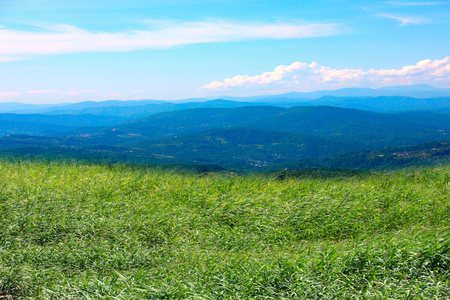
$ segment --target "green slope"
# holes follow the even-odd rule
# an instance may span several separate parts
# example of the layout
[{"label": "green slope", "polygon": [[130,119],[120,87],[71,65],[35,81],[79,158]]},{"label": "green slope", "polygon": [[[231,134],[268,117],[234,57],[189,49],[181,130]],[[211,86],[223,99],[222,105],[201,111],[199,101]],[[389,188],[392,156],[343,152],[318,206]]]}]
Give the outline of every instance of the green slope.
[{"label": "green slope", "polygon": [[359,110],[330,107],[297,107],[288,109],[266,106],[257,106],[255,107],[191,109],[155,114],[149,117],[131,120],[113,127],[98,134],[92,135],[89,144],[126,144],[145,140],[179,136],[216,128],[246,127],[272,131],[297,133],[327,138],[333,138],[348,142],[362,143],[369,149],[379,147],[413,144],[433,140],[442,140],[446,138],[445,133],[450,130],[450,116],[424,112],[393,114],[378,113]]},{"label": "green slope", "polygon": [[154,164],[168,163],[199,164],[218,164],[223,165],[265,167],[270,165],[289,162],[340,152],[360,149],[360,144],[344,143],[335,140],[295,134],[242,128],[230,128],[228,129],[216,129],[179,137],[154,140],[123,146],[98,145],[81,147],[71,139],[64,140],[56,138],[20,136],[0,137],[0,145],[3,153],[21,156],[33,156],[51,158],[71,157],[85,159]]},{"label": "green slope", "polygon": [[153,155],[165,159],[169,162],[193,163],[209,163],[246,165],[262,167],[278,163],[307,158],[355,149],[359,145],[344,143],[334,140],[295,134],[242,128],[232,128],[230,129],[220,129],[208,131],[171,139],[151,141],[134,145],[132,154],[140,156]]},{"label": "green slope", "polygon": [[278,114],[247,124],[252,127],[267,130],[291,132],[312,135],[322,137],[330,137],[345,141],[351,141],[365,144],[369,148],[413,144],[431,140],[442,140],[446,138],[445,131],[450,129],[450,118],[443,115],[441,119],[436,118],[433,123],[426,124],[431,113],[401,114],[403,115],[377,113],[353,109],[348,109],[332,107],[318,107],[297,107],[288,109]]},{"label": "green slope", "polygon": [[72,163],[52,163],[0,160],[1,187],[0,196],[0,299],[104,299],[127,300],[156,299],[376,299],[448,299],[450,294],[449,184],[450,172],[449,167],[361,174],[330,172],[331,176],[304,176],[290,172],[276,176],[239,175],[230,173],[206,174],[179,173],[166,169]]},{"label": "green slope", "polygon": [[365,169],[397,169],[412,166],[445,165],[450,162],[450,141],[434,141],[415,145],[396,147],[390,147],[376,150],[366,151],[353,151],[345,153],[341,153],[331,154],[321,157],[271,166],[275,169],[284,169],[323,168]]},{"label": "green slope", "polygon": [[189,109],[170,112],[159,113],[145,118],[134,119],[110,128],[96,135],[93,135],[91,144],[123,144],[141,141],[148,139],[155,139],[179,136],[216,128],[223,128],[238,127],[242,124],[265,118],[283,111],[283,108],[264,106],[256,106],[254,107],[224,108],[209,108]]}]

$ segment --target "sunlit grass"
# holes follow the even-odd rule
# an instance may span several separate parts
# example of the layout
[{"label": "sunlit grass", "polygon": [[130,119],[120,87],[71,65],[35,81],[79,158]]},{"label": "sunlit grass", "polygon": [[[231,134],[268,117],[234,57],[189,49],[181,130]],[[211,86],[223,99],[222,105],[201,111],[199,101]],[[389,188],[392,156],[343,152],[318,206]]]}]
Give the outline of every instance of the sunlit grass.
[{"label": "sunlit grass", "polygon": [[449,275],[449,237],[445,235],[449,228],[450,212],[450,168],[446,167],[332,177],[286,177],[281,180],[269,175],[191,174],[159,169],[135,168],[121,165],[103,166],[74,163],[1,162],[0,167],[0,295],[17,298],[44,299],[255,299],[367,298],[450,298]]}]

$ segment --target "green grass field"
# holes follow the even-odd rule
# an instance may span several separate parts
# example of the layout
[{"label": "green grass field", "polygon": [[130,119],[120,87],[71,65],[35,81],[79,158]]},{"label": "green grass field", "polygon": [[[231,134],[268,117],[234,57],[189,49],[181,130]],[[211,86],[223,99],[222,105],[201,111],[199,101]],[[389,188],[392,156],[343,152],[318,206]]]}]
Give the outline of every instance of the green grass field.
[{"label": "green grass field", "polygon": [[237,175],[232,173],[198,174],[159,169],[149,169],[119,165],[103,166],[78,163],[53,163],[1,160],[0,168],[0,299],[320,299],[450,299],[450,166],[374,173],[351,173],[338,176],[308,176]]}]

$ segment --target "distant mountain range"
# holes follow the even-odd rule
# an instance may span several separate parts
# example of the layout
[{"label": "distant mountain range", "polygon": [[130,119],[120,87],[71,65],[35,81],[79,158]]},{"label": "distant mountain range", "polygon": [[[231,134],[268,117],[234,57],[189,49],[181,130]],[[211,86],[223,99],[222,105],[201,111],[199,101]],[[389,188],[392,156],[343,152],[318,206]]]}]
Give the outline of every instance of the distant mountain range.
[{"label": "distant mountain range", "polygon": [[281,95],[224,99],[192,99],[184,101],[156,101],[152,100],[87,102],[52,105],[36,105],[16,103],[0,103],[0,111],[10,111],[0,114],[0,155],[19,157],[42,157],[48,159],[62,159],[73,158],[109,162],[122,162],[146,164],[212,164],[235,169],[259,169],[302,167],[344,167],[365,168],[449,161],[450,153],[450,136],[450,93],[448,89],[438,89],[425,85],[372,89],[346,89],[308,93],[290,93]]},{"label": "distant mountain range", "polygon": [[[219,99],[201,98],[172,101],[148,100],[141,100],[125,101],[113,100],[96,102],[92,101],[62,104],[28,104],[11,102],[5,103],[0,103],[0,113],[43,114],[82,114],[109,115],[134,118],[141,117],[160,112],[190,108],[209,107],[231,107],[255,105],[271,105],[283,107],[291,107],[301,105],[326,105],[342,107],[364,109],[383,112],[414,110],[425,110],[449,108],[450,89],[437,88],[427,85],[412,85],[408,86],[397,86],[374,89],[364,88],[347,88],[343,89],[318,91],[306,93],[294,92],[277,95],[266,95],[246,97],[219,97]],[[225,102],[222,100],[230,100]]]},{"label": "distant mountain range", "polygon": [[245,101],[253,100],[254,101],[260,101],[263,99],[282,98],[287,99],[317,99],[325,96],[344,97],[368,97],[391,96],[398,96],[420,98],[450,97],[450,89],[442,88],[436,88],[426,84],[418,84],[414,85],[394,86],[373,89],[369,88],[346,88],[334,90],[322,90],[310,92],[292,92],[279,95],[263,96],[241,97],[220,97],[224,99],[235,100],[240,100],[245,99]]}]

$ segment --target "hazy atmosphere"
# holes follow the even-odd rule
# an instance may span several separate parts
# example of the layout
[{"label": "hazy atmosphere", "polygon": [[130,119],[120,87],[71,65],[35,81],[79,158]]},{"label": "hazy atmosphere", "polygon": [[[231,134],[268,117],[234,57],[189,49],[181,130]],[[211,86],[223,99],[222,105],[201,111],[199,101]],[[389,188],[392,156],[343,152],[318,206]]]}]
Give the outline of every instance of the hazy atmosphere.
[{"label": "hazy atmosphere", "polygon": [[1,0],[0,8],[0,102],[55,103],[109,100],[151,99],[170,100],[198,97],[243,96],[357,87],[376,88],[395,85],[426,84],[441,88],[450,88],[450,1],[265,1],[241,0],[181,1],[177,0],[155,1],[111,1]]},{"label": "hazy atmosphere", "polygon": [[450,1],[262,0],[88,0],[0,0],[0,299],[79,300],[203,299],[207,300],[256,299],[450,299]]}]

